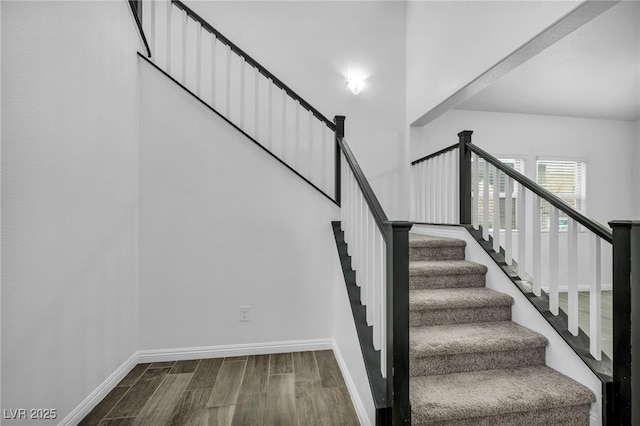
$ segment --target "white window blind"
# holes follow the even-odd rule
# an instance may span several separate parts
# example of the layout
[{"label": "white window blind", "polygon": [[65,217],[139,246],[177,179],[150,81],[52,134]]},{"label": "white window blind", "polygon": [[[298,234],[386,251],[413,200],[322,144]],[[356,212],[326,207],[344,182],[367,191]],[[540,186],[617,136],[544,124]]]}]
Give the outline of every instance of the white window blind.
[{"label": "white window blind", "polygon": [[[499,179],[497,183],[499,186],[500,196],[498,209],[500,209],[500,229],[505,229],[505,224],[506,180],[507,176],[500,171]],[[512,223],[512,229],[517,229],[516,219],[518,192],[519,185],[512,184],[512,213],[511,217]],[[507,166],[523,174],[524,167],[524,163],[523,159],[507,158],[499,158],[499,160]],[[484,170],[484,159],[478,158],[479,184],[479,194],[483,194]],[[493,218],[493,212],[494,206],[493,197],[489,197],[488,203],[489,229],[494,229]],[[489,189],[489,193],[492,194],[495,180],[496,169],[490,165],[488,181]],[[481,196],[479,199],[479,210],[478,208],[479,223],[483,223],[483,199]]]},{"label": "white window blind", "polygon": [[[579,161],[537,160],[537,182],[543,187],[560,198],[574,208],[579,211],[584,213],[586,206],[586,163]],[[550,217],[550,204],[543,200],[541,204],[541,229],[545,230],[549,230]],[[566,231],[568,227],[568,217],[561,210],[559,213],[559,231]]]}]

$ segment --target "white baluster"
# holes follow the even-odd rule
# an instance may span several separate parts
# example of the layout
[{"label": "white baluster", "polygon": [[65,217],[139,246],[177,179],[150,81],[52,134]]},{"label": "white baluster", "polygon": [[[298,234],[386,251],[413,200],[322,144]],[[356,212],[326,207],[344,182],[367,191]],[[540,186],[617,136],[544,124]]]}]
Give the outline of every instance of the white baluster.
[{"label": "white baluster", "polygon": [[429,223],[436,222],[436,210],[438,201],[436,198],[436,159],[432,158],[431,160],[426,160],[428,161],[427,165],[429,168],[428,177],[429,193],[427,198],[427,202],[429,207],[429,214],[425,222]]},{"label": "white baluster", "polygon": [[231,118],[230,113],[231,115],[231,47],[227,45],[226,54],[226,116],[229,120]]},{"label": "white baluster", "polygon": [[328,192],[327,161],[327,148],[324,143],[327,139],[327,135],[329,128],[323,123],[321,123],[321,136],[319,144],[320,144],[322,154],[321,157],[321,181],[324,189]]},{"label": "white baluster", "polygon": [[601,360],[602,351],[601,295],[601,239],[596,235],[592,233],[590,244],[591,249],[590,254],[591,273],[590,298],[590,353],[597,360]]},{"label": "white baluster", "polygon": [[532,271],[533,285],[533,291],[536,296],[540,296],[541,294],[541,248],[541,235],[540,212],[540,199],[537,195],[533,194],[533,207],[532,230],[532,261],[533,267]]},{"label": "white baluster", "polygon": [[460,174],[459,171],[459,150],[453,150],[451,157],[452,183],[453,186],[452,191],[452,208],[451,223],[456,224],[460,224],[459,215],[460,188],[459,181]]},{"label": "white baluster", "polygon": [[489,176],[489,163],[484,159],[483,178],[483,234],[483,239],[487,241],[489,240],[489,185],[490,181]]},{"label": "white baluster", "polygon": [[496,253],[500,253],[500,230],[501,226],[500,221],[500,170],[496,167],[492,167],[493,171],[493,248]]},{"label": "white baluster", "polygon": [[152,59],[155,63],[159,65],[156,58],[157,54],[156,31],[156,1],[150,1],[150,13],[151,17],[150,22],[150,40],[151,45],[150,47],[152,55]]},{"label": "white baluster", "polygon": [[444,189],[443,188],[443,183],[444,179],[443,172],[444,167],[443,164],[443,158],[441,155],[436,158],[437,169],[436,173],[437,189],[437,204],[438,206],[436,219],[438,223],[442,223],[444,214],[444,205],[447,203],[443,196]]},{"label": "white baluster", "polygon": [[183,85],[186,86],[187,76],[187,33],[188,17],[187,12],[184,12],[182,19],[182,65],[181,80]]},{"label": "white baluster", "polygon": [[472,153],[472,214],[472,224],[474,229],[479,229],[479,176],[478,157],[476,153]]},{"label": "white baluster", "polygon": [[293,141],[294,147],[293,164],[293,168],[301,172],[299,161],[300,141],[300,104],[296,100],[295,105],[295,113],[296,111],[295,120],[295,136]]},{"label": "white baluster", "polygon": [[381,304],[382,296],[381,298],[382,286],[382,271],[381,266],[383,262],[381,258],[382,247],[381,246],[381,235],[377,227],[374,222],[374,256],[372,265],[375,269],[374,270],[375,301],[376,301],[374,312],[374,323],[373,344],[375,350],[380,350],[381,344],[381,336],[380,329],[382,326],[380,319],[381,319],[381,310],[384,309]]},{"label": "white baluster", "polygon": [[287,146],[287,139],[286,114],[287,116],[286,107],[287,95],[285,90],[282,90],[282,128],[281,141],[283,149],[282,154],[282,159],[286,161],[288,156],[287,155],[288,151]]},{"label": "white baluster", "polygon": [[517,196],[517,221],[518,243],[518,255],[517,259],[518,267],[518,274],[520,278],[524,280],[525,278],[527,268],[526,261],[527,256],[526,249],[526,191],[523,184],[519,184]]},{"label": "white baluster", "polygon": [[211,33],[211,102],[211,106],[215,109],[217,104],[216,99],[216,77],[217,57],[216,59],[217,51],[217,46],[218,42],[215,34]]},{"label": "white baluster", "polygon": [[367,309],[367,314],[368,320],[366,321],[375,327],[374,319],[375,317],[374,312],[377,308],[375,301],[375,290],[371,273],[373,272],[372,268],[373,262],[373,249],[372,244],[373,240],[372,235],[372,226],[375,226],[373,218],[370,213],[369,209],[367,207],[365,219],[366,218],[364,223],[366,227],[365,237],[364,240],[365,250],[364,254],[365,258],[364,266],[365,270],[365,278],[368,291],[368,303],[369,309]]},{"label": "white baluster", "polygon": [[315,122],[313,114],[309,109],[308,114],[308,140],[307,159],[306,157],[307,163],[307,168],[308,176],[309,180],[313,181],[313,152],[314,148],[313,137],[313,123]]},{"label": "white baluster", "polygon": [[254,131],[254,136],[256,140],[259,140],[259,107],[260,103],[259,101],[260,83],[259,85],[260,77],[260,73],[258,67],[254,68],[255,76],[255,81],[254,85],[255,89],[255,97],[254,101],[255,105],[254,116],[255,120]]},{"label": "white baluster", "polygon": [[558,230],[559,226],[558,221],[558,211],[556,207],[550,205],[550,217],[549,240],[549,310],[554,315],[559,315],[559,298],[558,294],[559,290],[559,251]]},{"label": "white baluster", "polygon": [[387,248],[386,243],[383,239],[382,252],[382,280],[381,303],[380,302],[381,310],[381,317],[380,321],[381,325],[380,329],[381,339],[380,357],[381,369],[381,374],[383,378],[387,378],[387,373],[386,369],[387,363],[387,304],[387,264]]},{"label": "white baluster", "polygon": [[202,69],[201,71],[202,65],[202,31],[203,31],[202,27],[198,22],[196,30],[197,31],[196,52],[196,93],[200,98],[201,92],[201,77]]},{"label": "white baluster", "polygon": [[440,200],[443,208],[441,212],[440,223],[449,223],[449,217],[451,212],[452,196],[452,188],[450,164],[450,157],[451,151],[449,151],[442,155],[441,156],[441,168],[440,172],[442,177],[441,187],[442,191]]},{"label": "white baluster", "polygon": [[577,224],[573,219],[569,218],[568,223],[568,288],[568,330],[575,336],[577,336],[579,331],[578,322],[578,303],[577,262],[577,252],[578,248],[577,241]]},{"label": "white baluster", "polygon": [[167,48],[166,69],[167,73],[171,75],[171,46],[172,42],[171,38],[172,16],[172,11],[173,9],[171,0],[166,2],[167,7],[167,11],[166,15],[167,21],[167,28],[166,32],[167,38]]},{"label": "white baluster", "polygon": [[512,184],[512,179],[509,175],[505,175],[505,247],[504,245],[505,253],[505,263],[508,265],[512,265],[512,251],[513,245],[512,222],[512,205],[513,201]]},{"label": "white baluster", "polygon": [[241,56],[240,59],[240,90],[240,104],[239,109],[240,107],[239,127],[244,130],[245,106],[245,74],[246,61]]},{"label": "white baluster", "polygon": [[273,144],[273,88],[274,84],[269,78],[268,83],[269,92],[268,90],[268,130],[267,128],[268,136],[268,147],[270,151]]},{"label": "white baluster", "polygon": [[418,165],[418,184],[419,190],[417,195],[419,216],[417,217],[418,221],[427,222],[428,202],[428,162],[423,162]]}]

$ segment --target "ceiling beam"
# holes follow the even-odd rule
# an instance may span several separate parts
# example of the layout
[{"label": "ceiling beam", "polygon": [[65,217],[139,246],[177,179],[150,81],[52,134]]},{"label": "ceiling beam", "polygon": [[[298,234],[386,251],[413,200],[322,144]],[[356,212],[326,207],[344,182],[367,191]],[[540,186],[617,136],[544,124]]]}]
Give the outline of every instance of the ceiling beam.
[{"label": "ceiling beam", "polygon": [[582,3],[541,32],[523,45],[491,67],[475,79],[454,93],[442,102],[413,122],[410,126],[424,126],[448,111],[455,108],[498,80],[505,75],[544,50],[562,39],[612,7],[621,1],[619,0],[589,0]]}]

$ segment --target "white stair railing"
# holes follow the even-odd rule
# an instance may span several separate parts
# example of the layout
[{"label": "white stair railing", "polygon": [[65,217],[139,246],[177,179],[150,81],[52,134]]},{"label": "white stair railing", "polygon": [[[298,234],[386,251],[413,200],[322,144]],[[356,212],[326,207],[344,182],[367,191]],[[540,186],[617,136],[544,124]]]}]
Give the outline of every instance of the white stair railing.
[{"label": "white stair railing", "polygon": [[[566,329],[574,336],[579,336],[581,323],[589,339],[589,350],[594,360],[601,360],[603,353],[602,305],[603,276],[612,276],[611,246],[612,235],[609,229],[583,215],[558,197],[491,155],[470,143],[471,131],[461,132],[459,143],[412,162],[412,173],[414,189],[412,220],[421,223],[454,224],[467,223],[480,232],[484,240],[491,241],[493,250],[504,255],[504,263],[518,274],[524,289],[539,297],[544,293],[548,296],[549,310],[554,316],[560,316],[561,294],[566,293]],[[589,313],[579,312],[579,296],[589,293]],[[549,209],[548,222],[542,226],[541,209],[544,205]],[[463,180],[469,181],[469,187],[462,193]],[[467,213],[458,207],[466,203],[469,207]],[[588,321],[579,321],[581,315],[589,315]],[[612,357],[612,350],[607,348],[607,356]],[[465,202],[464,193],[471,199]]]},{"label": "white stair railing", "polygon": [[335,173],[334,124],[275,76],[209,24],[195,12],[180,1],[174,0],[152,0],[144,3],[142,22],[151,47],[151,61],[157,67],[274,156],[313,186],[334,201]]}]

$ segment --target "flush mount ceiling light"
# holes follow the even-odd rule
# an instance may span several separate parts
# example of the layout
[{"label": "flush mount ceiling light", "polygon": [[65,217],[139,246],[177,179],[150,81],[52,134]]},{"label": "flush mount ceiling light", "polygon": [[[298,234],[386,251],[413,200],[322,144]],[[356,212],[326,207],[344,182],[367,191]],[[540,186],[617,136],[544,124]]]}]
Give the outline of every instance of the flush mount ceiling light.
[{"label": "flush mount ceiling light", "polygon": [[359,94],[363,89],[365,85],[365,81],[364,77],[360,74],[353,73],[347,76],[347,85],[350,91],[355,95]]}]

